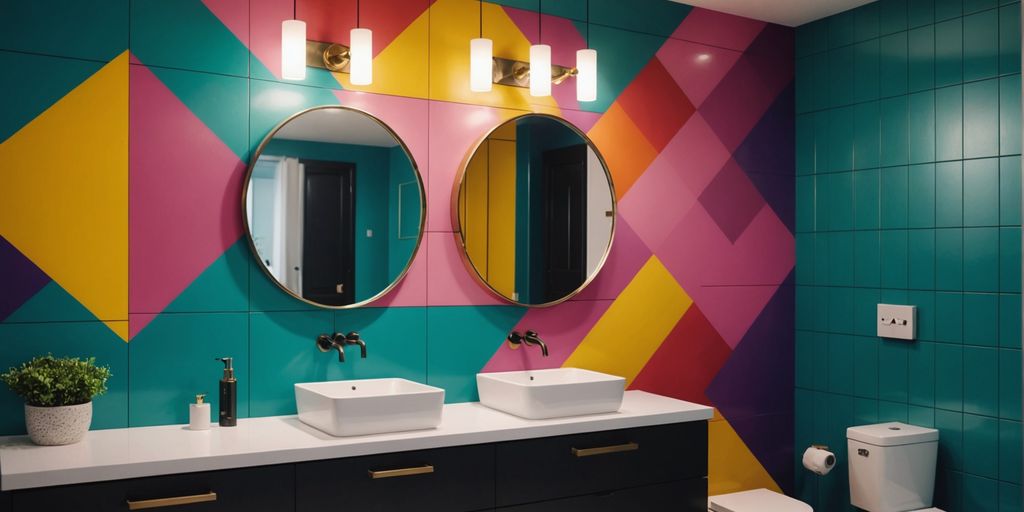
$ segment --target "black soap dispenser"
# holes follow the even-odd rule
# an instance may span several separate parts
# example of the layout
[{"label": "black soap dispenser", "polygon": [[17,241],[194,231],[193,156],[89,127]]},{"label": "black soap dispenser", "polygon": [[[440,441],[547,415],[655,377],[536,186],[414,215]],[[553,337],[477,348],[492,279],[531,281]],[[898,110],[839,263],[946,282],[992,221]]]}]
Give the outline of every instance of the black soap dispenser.
[{"label": "black soap dispenser", "polygon": [[226,427],[236,426],[237,422],[237,381],[234,374],[231,357],[218,358],[216,359],[224,363],[223,376],[219,384],[219,425]]}]

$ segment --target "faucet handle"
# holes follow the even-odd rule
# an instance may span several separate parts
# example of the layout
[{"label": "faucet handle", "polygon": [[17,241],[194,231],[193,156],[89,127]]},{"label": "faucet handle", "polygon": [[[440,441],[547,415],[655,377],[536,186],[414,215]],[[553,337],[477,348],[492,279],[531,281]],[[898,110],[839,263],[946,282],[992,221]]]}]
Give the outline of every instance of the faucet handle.
[{"label": "faucet handle", "polygon": [[506,338],[509,344],[510,348],[514,349],[518,349],[524,341],[525,337],[518,331],[513,330],[508,334]]},{"label": "faucet handle", "polygon": [[320,334],[316,339],[316,345],[318,349],[322,352],[328,352],[332,349],[334,344],[333,337],[326,334]]},{"label": "faucet handle", "polygon": [[345,341],[350,343],[355,342],[361,341],[361,337],[357,331],[352,331],[345,335]]}]

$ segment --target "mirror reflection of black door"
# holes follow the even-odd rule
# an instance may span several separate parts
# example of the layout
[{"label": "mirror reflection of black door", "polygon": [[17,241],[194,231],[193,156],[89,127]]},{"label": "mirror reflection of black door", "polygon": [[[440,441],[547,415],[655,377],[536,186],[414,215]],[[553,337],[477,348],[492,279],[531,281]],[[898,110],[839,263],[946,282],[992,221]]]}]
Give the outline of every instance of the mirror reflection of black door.
[{"label": "mirror reflection of black door", "polygon": [[332,305],[345,305],[354,303],[355,250],[354,235],[355,210],[354,197],[355,165],[350,163],[310,160],[303,160],[305,179],[304,187],[305,201],[304,211],[302,286],[304,298],[318,303]]},{"label": "mirror reflection of black door", "polygon": [[544,302],[554,301],[570,294],[582,285],[586,276],[587,146],[583,144],[545,151],[542,157],[544,218],[545,264]]}]

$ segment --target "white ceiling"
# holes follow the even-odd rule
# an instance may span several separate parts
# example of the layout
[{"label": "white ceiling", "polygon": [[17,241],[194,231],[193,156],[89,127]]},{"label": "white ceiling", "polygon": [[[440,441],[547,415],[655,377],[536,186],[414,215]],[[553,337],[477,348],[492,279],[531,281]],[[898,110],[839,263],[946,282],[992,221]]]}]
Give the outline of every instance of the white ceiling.
[{"label": "white ceiling", "polygon": [[356,111],[340,109],[319,109],[304,114],[290,121],[275,134],[275,138],[330,143],[338,143],[385,147],[392,147],[398,145],[398,141],[375,120],[364,114]]},{"label": "white ceiling", "polygon": [[869,3],[875,0],[672,0],[680,3],[779,24],[794,27]]}]

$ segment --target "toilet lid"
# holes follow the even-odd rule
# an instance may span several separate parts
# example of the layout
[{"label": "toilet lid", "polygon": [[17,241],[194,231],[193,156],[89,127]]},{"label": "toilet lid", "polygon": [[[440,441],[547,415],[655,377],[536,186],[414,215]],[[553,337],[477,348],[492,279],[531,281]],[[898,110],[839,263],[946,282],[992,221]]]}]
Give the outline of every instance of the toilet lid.
[{"label": "toilet lid", "polygon": [[813,508],[805,503],[767,489],[754,490],[714,496],[708,498],[709,509],[715,512],[813,512]]}]

